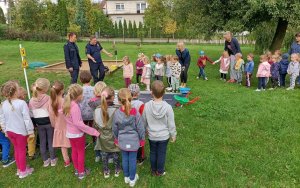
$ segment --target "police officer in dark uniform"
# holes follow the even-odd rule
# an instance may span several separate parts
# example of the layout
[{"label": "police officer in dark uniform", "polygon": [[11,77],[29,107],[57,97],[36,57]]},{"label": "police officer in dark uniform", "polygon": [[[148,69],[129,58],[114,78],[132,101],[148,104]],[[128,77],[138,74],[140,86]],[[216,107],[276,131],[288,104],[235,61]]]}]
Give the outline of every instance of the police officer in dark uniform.
[{"label": "police officer in dark uniform", "polygon": [[86,53],[88,60],[90,68],[90,71],[93,77],[94,83],[95,84],[99,81],[103,81],[105,76],[105,67],[102,61],[101,54],[101,52],[103,52],[110,57],[112,57],[112,54],[107,52],[101,45],[97,40],[98,39],[94,36],[91,36],[90,39],[89,43],[86,46]]},{"label": "police officer in dark uniform", "polygon": [[71,84],[77,83],[77,81],[81,65],[82,65],[82,62],[79,54],[79,50],[78,47],[75,42],[76,42],[77,38],[75,33],[69,33],[68,38],[69,38],[68,42],[64,45],[64,52],[66,67],[70,73],[71,77]]}]

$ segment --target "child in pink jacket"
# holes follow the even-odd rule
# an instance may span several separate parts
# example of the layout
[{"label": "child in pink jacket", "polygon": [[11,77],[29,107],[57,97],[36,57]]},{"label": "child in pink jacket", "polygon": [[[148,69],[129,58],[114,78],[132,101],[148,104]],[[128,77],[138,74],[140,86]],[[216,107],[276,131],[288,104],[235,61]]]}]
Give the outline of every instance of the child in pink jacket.
[{"label": "child in pink jacket", "polygon": [[125,87],[128,88],[128,87],[131,83],[131,82],[133,75],[133,66],[131,62],[130,61],[128,56],[125,56],[123,59],[123,64],[124,62],[123,69],[123,76],[125,83]]},{"label": "child in pink jacket", "polygon": [[81,86],[77,84],[72,84],[69,88],[66,96],[64,102],[63,109],[63,113],[64,113],[67,126],[67,131],[66,135],[69,139],[72,147],[72,160],[74,165],[75,171],[75,175],[81,180],[91,172],[87,168],[86,170],[84,164],[85,160],[85,137],[84,133],[97,137],[101,134],[97,130],[84,124],[82,119],[81,112],[80,108],[78,104],[83,98],[83,90]]},{"label": "child in pink jacket", "polygon": [[270,69],[271,65],[268,62],[268,57],[265,55],[261,55],[260,57],[260,61],[261,63],[259,65],[256,77],[258,77],[258,89],[255,91],[259,91],[267,89],[266,88],[266,80],[269,76],[270,78]]}]

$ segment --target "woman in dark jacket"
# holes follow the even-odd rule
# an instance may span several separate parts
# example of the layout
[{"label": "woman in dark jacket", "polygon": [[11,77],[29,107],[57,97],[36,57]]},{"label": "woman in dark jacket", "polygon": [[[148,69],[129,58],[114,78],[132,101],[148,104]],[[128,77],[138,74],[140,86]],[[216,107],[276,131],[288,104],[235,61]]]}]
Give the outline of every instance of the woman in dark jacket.
[{"label": "woman in dark jacket", "polygon": [[179,59],[179,64],[180,62],[182,70],[181,73],[180,77],[181,79],[181,87],[186,87],[187,80],[188,76],[188,71],[191,59],[189,51],[185,47],[183,42],[178,42],[180,43],[177,43],[176,55],[177,55]]}]

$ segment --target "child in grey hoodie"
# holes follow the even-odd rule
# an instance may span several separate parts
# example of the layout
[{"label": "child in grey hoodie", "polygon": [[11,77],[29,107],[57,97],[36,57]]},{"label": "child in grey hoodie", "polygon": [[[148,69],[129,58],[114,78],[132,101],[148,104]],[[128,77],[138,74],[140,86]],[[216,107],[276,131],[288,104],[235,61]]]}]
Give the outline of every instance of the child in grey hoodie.
[{"label": "child in grey hoodie", "polygon": [[290,87],[286,89],[288,90],[292,90],[294,89],[296,80],[299,75],[300,68],[299,61],[300,59],[299,54],[292,54],[291,57],[291,61],[288,67],[287,72],[290,76]]},{"label": "child in grey hoodie", "polygon": [[174,117],[174,113],[172,107],[166,102],[162,100],[163,96],[165,92],[165,88],[163,82],[159,81],[154,81],[151,86],[152,91],[152,95],[154,100],[150,101],[145,104],[143,115],[145,122],[145,126],[147,130],[149,135],[150,151],[150,158],[152,174],[156,176],[161,176],[165,175],[165,163],[167,147],[170,136],[172,142],[176,142],[176,133],[177,135]]},{"label": "child in grey hoodie", "polygon": [[125,88],[119,90],[118,97],[119,102],[122,106],[116,111],[113,117],[113,121],[112,128],[115,140],[115,144],[121,149],[122,157],[122,162],[123,170],[125,178],[124,179],[127,185],[129,182],[130,187],[134,187],[139,177],[136,173],[137,152],[140,146],[144,146],[145,142],[145,130],[144,123],[143,119],[140,114],[135,108],[131,108],[131,102],[132,98],[130,90]]}]

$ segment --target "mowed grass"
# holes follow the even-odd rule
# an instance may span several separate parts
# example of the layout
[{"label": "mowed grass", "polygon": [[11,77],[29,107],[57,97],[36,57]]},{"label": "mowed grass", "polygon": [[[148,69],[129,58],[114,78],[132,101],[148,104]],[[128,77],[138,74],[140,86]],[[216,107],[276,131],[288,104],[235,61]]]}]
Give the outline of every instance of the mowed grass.
[{"label": "mowed grass", "polygon": [[[196,80],[198,69],[196,65],[198,50],[202,49],[214,60],[219,58],[224,46],[186,45],[192,56],[192,64],[190,68],[188,86],[192,88],[190,99],[200,95],[201,100],[192,105],[174,109],[178,136],[176,144],[169,144],[167,155],[166,170],[168,175],[159,178],[150,176],[150,165],[148,159],[143,165],[138,167],[138,173],[141,177],[136,187],[297,187],[300,183],[300,113],[300,88],[293,91],[287,91],[283,89],[278,89],[274,91],[255,92],[257,81],[254,76],[253,81],[253,86],[249,89],[239,85],[223,83],[219,79],[219,65],[208,64],[206,71],[209,81]],[[60,152],[58,149],[57,154],[61,159],[56,167],[43,168],[41,158],[29,162],[35,169],[34,175],[20,181],[15,175],[16,170],[15,164],[9,168],[0,170],[0,187],[126,187],[123,181],[123,176],[116,178],[112,177],[108,179],[103,178],[101,163],[95,163],[93,149],[89,147],[86,154],[86,166],[92,169],[92,174],[83,181],[78,181],[73,174],[73,167],[64,168]],[[20,66],[19,46],[17,41],[0,41],[0,60],[6,63],[0,66],[0,83],[13,79],[20,80],[21,84],[25,86],[23,72]],[[62,43],[21,42],[27,52],[27,57],[30,62],[39,61],[50,63],[60,62],[63,58]],[[158,52],[162,54],[174,54],[175,44],[146,44],[139,48],[134,44],[117,44],[119,58],[128,55],[134,63],[138,53],[143,52],[148,55]],[[30,85],[37,77],[47,77],[50,81],[59,80],[69,83],[69,75],[65,74],[45,73],[41,74],[29,69],[28,71]],[[121,88],[124,84],[121,71],[117,71],[112,75],[106,77],[105,82],[117,89]],[[252,52],[253,48],[245,46],[241,48],[244,54]],[[81,56],[85,58],[84,51],[85,43],[79,43]],[[112,51],[112,43],[104,43],[103,45],[107,50]],[[149,160],[149,148],[147,144],[146,149]],[[110,59],[104,55],[104,59]],[[256,57],[256,67],[258,62]]]}]

